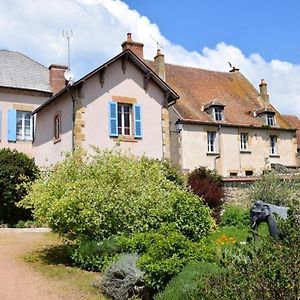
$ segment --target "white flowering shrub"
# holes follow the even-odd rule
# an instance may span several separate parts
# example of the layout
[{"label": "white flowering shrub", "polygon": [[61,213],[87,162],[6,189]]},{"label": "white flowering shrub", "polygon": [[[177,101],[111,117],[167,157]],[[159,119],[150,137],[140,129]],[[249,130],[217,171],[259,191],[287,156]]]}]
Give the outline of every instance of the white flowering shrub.
[{"label": "white flowering shrub", "polygon": [[87,155],[79,151],[67,157],[65,161],[55,166],[51,172],[47,172],[31,186],[29,193],[22,202],[23,207],[31,208],[36,219],[48,224],[54,232],[70,239],[100,240],[122,234],[129,235],[136,232],[144,232],[151,229],[155,230],[163,223],[175,223],[178,230],[193,240],[197,240],[208,233],[214,225],[210,213],[210,209],[203,204],[202,200],[168,177],[165,165],[161,162],[143,157],[138,158],[132,155],[123,154],[115,150],[111,151],[102,151],[98,150],[92,155]]}]

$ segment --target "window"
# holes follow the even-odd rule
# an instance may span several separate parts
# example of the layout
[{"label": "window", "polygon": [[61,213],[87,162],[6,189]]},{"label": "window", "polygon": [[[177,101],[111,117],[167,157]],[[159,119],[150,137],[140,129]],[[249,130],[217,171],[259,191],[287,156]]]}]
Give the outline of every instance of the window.
[{"label": "window", "polygon": [[214,120],[217,121],[222,121],[224,120],[223,107],[215,107],[213,108],[213,112]]},{"label": "window", "polygon": [[248,133],[241,133],[240,136],[240,149],[241,151],[245,151],[248,150]]},{"label": "window", "polygon": [[17,111],[16,118],[16,139],[20,141],[31,141],[32,139],[32,121],[31,112],[21,111]]},{"label": "window", "polygon": [[245,173],[246,176],[253,176],[253,171],[251,170],[246,170]]},{"label": "window", "polygon": [[275,126],[275,119],[274,114],[271,113],[267,113],[266,115],[267,121],[267,125],[271,126]]},{"label": "window", "polygon": [[230,172],[230,177],[237,177],[238,173],[236,172]]},{"label": "window", "polygon": [[277,137],[275,136],[270,136],[270,154],[272,155],[276,155],[277,153]]},{"label": "window", "polygon": [[55,141],[60,140],[61,136],[61,118],[60,114],[56,114],[58,115],[55,115],[54,120],[54,139]]},{"label": "window", "polygon": [[132,120],[132,106],[127,104],[118,104],[118,134],[126,136],[124,135],[130,136],[132,132],[132,124],[131,126]]},{"label": "window", "polygon": [[142,138],[142,131],[141,110],[141,106],[136,104],[132,104],[113,102],[109,102],[109,135],[112,137],[116,137],[120,136],[136,138]]},{"label": "window", "polygon": [[207,132],[207,138],[208,152],[211,153],[215,153],[216,151],[216,132]]}]

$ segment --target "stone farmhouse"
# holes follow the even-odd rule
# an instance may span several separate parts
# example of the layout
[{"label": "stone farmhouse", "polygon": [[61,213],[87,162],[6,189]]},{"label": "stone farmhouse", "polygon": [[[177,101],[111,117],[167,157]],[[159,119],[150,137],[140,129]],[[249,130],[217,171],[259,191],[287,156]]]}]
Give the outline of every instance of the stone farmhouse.
[{"label": "stone farmhouse", "polygon": [[[143,44],[132,40],[131,34],[127,34],[127,39],[122,45],[122,52],[74,83],[66,83],[62,75],[67,67],[52,65],[47,69],[19,53],[6,51],[10,55],[10,61],[0,52],[0,108],[2,112],[2,130],[1,147],[16,148],[34,156],[38,165],[51,165],[63,159],[65,153],[80,147],[90,151],[92,145],[102,148],[112,148],[119,144],[121,149],[127,150],[136,155],[144,155],[159,159],[169,159],[185,171],[191,170],[199,166],[206,166],[227,177],[258,175],[273,164],[281,164],[288,167],[300,166],[297,152],[296,125],[277,111],[270,102],[266,83],[262,80],[257,91],[247,79],[235,68],[226,73],[169,64],[165,63],[163,55],[159,49],[153,61],[145,60],[143,56]],[[18,60],[22,58],[28,64],[22,69]],[[23,75],[31,69],[32,77]],[[6,69],[1,66],[9,64]],[[19,76],[13,76],[15,71]]]}]

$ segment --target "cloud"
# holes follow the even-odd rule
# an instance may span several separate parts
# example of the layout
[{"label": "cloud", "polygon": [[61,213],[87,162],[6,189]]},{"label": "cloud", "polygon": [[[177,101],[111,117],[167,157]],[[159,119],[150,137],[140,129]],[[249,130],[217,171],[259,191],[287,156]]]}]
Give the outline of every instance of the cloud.
[{"label": "cloud", "polygon": [[269,89],[270,99],[277,109],[283,113],[296,114],[300,115],[300,65],[295,65],[288,62],[276,60],[266,61],[258,52],[247,56],[237,47],[221,42],[213,48],[206,47],[192,52],[186,50],[183,46],[174,44],[161,34],[158,26],[150,21],[146,16],[140,15],[137,11],[129,9],[128,5],[119,0],[47,0],[12,0],[8,1],[0,0],[0,48],[19,51],[24,53],[47,66],[53,63],[67,64],[67,51],[66,42],[62,36],[62,30],[73,30],[73,36],[71,43],[71,66],[77,78],[84,75],[121,51],[120,43],[125,40],[126,32],[132,32],[134,40],[144,42],[145,57],[152,59],[156,51],[156,40],[161,45],[167,62],[176,64],[180,64],[227,72],[229,70],[228,61],[240,69],[243,74],[257,87],[262,77],[267,81]]}]

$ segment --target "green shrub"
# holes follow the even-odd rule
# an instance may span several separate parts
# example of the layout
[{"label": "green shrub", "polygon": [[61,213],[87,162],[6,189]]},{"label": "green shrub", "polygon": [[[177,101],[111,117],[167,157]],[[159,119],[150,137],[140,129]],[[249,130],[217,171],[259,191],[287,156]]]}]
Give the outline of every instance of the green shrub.
[{"label": "green shrub", "polygon": [[166,177],[166,170],[163,163],[143,157],[137,158],[132,155],[126,155],[116,151],[97,151],[93,156],[87,156],[80,152],[76,152],[68,157],[65,161],[55,166],[53,171],[45,173],[43,177],[36,181],[32,186],[30,192],[22,202],[24,207],[33,209],[34,217],[50,225],[53,231],[70,239],[85,240],[95,240],[100,241],[115,235],[129,235],[133,233],[146,231],[159,228],[161,223],[175,223],[177,229],[190,238],[197,240],[208,234],[214,225],[211,217],[209,208],[205,206],[199,198]]},{"label": "green shrub", "polygon": [[115,239],[111,238],[112,239],[108,239],[101,241],[82,241],[77,245],[70,248],[69,253],[71,259],[74,265],[86,270],[93,271],[101,271],[110,264],[118,258],[118,253],[120,253],[120,248],[117,244]]},{"label": "green shrub", "polygon": [[[191,299],[197,299],[201,294],[201,299],[252,299],[256,300],[265,299],[269,300],[282,299],[299,299],[300,295],[300,254],[299,250],[300,242],[299,228],[290,220],[286,221],[281,221],[281,228],[282,234],[281,239],[264,238],[258,243],[242,246],[238,246],[234,249],[224,251],[221,261],[221,266],[226,268],[226,273],[206,276],[205,281],[205,285],[199,284],[195,293]],[[209,289],[204,287],[209,285]]]},{"label": "green shrub", "polygon": [[222,176],[217,174],[215,170],[211,170],[205,167],[199,167],[194,170],[189,174],[187,180],[190,187],[193,193],[202,198],[207,205],[213,210],[214,216],[218,221],[219,218],[220,211],[224,200],[224,189],[222,180]]},{"label": "green shrub", "polygon": [[38,170],[33,160],[26,155],[15,150],[5,149],[0,149],[0,224],[6,224],[13,226],[20,220],[25,221],[31,219],[31,212],[27,209],[17,207],[16,205],[26,194],[26,189],[25,185],[36,179],[38,172]]},{"label": "green shrub", "polygon": [[197,243],[190,240],[181,233],[170,226],[163,226],[156,232],[138,233],[129,238],[125,238],[121,239],[121,244],[124,250],[128,252],[135,252],[141,255],[137,265],[145,272],[145,280],[147,287],[154,291],[162,290],[174,275],[178,274],[188,262],[209,259],[209,254],[204,250],[206,246],[202,243]]},{"label": "green shrub", "polygon": [[226,206],[222,215],[221,216],[220,226],[231,226],[244,227],[249,226],[250,222],[250,214],[249,209],[242,208],[234,206]]},{"label": "green shrub", "polygon": [[164,291],[156,295],[155,300],[181,300],[198,299],[202,298],[193,298],[193,297],[201,285],[204,288],[211,288],[205,285],[206,283],[204,279],[209,274],[214,274],[223,272],[215,263],[201,262],[197,263],[188,264],[178,275],[174,276],[170,282],[167,285]]}]

